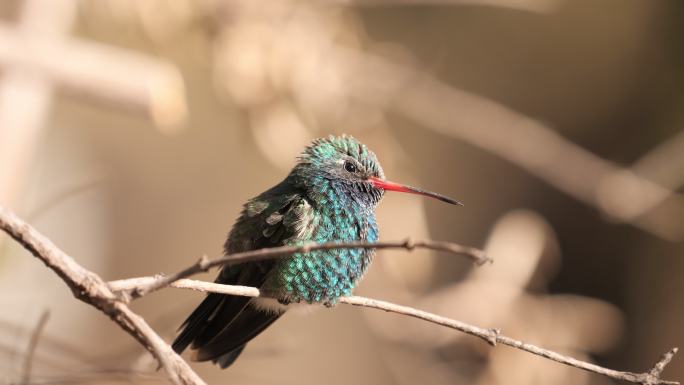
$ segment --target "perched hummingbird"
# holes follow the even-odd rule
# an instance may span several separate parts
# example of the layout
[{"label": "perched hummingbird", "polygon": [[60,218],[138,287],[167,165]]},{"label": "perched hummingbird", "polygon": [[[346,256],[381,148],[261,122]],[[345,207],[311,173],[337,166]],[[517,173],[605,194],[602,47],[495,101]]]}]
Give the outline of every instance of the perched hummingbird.
[{"label": "perched hummingbird", "polygon": [[[224,247],[227,254],[277,246],[332,242],[359,241],[375,242],[379,239],[374,209],[387,190],[419,194],[460,206],[460,202],[438,194],[385,180],[383,171],[374,153],[351,136],[344,135],[314,140],[302,153],[293,169],[282,182],[247,202],[229,234]],[[272,260],[225,266],[216,279],[217,283],[258,287],[268,298],[252,298],[210,293],[182,325],[182,330],[173,344],[173,349],[180,354],[191,342],[198,361],[211,360],[225,369],[234,362],[249,342],[281,316],[291,303],[318,303],[333,307],[341,296],[349,295],[357,282],[364,274],[374,255],[374,249],[336,249],[312,251]]]}]

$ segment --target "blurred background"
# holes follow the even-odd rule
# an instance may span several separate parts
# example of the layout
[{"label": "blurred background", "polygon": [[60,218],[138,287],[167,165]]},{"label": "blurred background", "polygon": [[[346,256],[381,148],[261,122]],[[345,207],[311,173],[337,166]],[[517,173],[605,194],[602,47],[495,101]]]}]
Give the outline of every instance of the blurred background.
[{"label": "blurred background", "polygon": [[[312,138],[348,132],[375,150],[389,178],[453,196],[466,204],[460,209],[416,197],[387,194],[378,211],[382,239],[431,238],[486,248],[495,264],[478,268],[457,257],[428,252],[382,251],[355,294],[398,302],[482,326],[501,328],[506,335],[616,369],[643,371],[670,347],[683,345],[684,199],[684,44],[684,4],[678,0],[364,0],[281,1],[215,0],[1,0],[0,5],[0,203],[16,211],[86,267],[108,280],[178,271],[204,254],[216,257],[243,202],[283,179],[301,150]],[[279,384],[608,384],[612,381],[505,347],[491,348],[481,341],[435,325],[373,310],[343,306],[304,314],[290,313],[250,344],[239,361],[226,372],[206,363],[192,365],[208,383]],[[74,300],[66,286],[40,263],[3,235],[0,244],[0,383],[21,383],[29,340],[44,314],[50,314],[32,360],[31,384],[147,384],[167,381],[150,357],[127,335],[95,309]],[[203,295],[169,288],[132,304],[167,341]],[[676,356],[665,377],[684,380],[684,359]]]}]

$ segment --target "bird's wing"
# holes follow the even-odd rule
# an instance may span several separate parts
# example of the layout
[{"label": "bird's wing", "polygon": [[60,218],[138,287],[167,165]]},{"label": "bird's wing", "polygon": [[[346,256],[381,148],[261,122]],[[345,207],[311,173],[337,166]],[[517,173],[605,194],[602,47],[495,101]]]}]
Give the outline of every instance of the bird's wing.
[{"label": "bird's wing", "polygon": [[[211,293],[185,321],[183,330],[174,342],[173,349],[181,353],[191,342],[198,351],[198,360],[216,360],[242,347],[279,317],[281,314],[256,310],[248,305],[250,298]],[[246,203],[242,214],[234,226],[226,243],[226,252],[230,253],[284,245],[300,235],[304,218],[309,218],[311,207],[301,195],[274,194],[269,196],[268,192]],[[217,283],[261,287],[274,264],[273,260],[224,267],[216,280]]]}]

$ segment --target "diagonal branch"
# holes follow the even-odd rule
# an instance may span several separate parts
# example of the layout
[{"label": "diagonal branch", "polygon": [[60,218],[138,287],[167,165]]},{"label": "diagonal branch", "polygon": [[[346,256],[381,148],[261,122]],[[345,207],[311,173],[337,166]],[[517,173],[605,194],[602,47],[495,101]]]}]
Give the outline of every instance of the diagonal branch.
[{"label": "diagonal branch", "polygon": [[380,249],[405,249],[410,251],[418,248],[436,250],[465,256],[473,260],[478,266],[491,261],[482,250],[453,243],[428,240],[413,241],[409,238],[403,241],[377,242],[354,241],[342,243],[338,242],[322,243],[323,244],[310,243],[298,246],[286,246],[260,249],[226,255],[218,258],[209,259],[205,256],[189,267],[174,274],[166,276],[161,276],[157,279],[133,288],[127,293],[133,298],[138,298],[167,286],[180,279],[189,277],[195,274],[208,271],[211,267],[259,261],[288,256],[297,253],[304,253],[317,250],[367,248]]},{"label": "diagonal branch", "polygon": [[[416,318],[459,331],[482,339],[491,345],[501,344],[510,346],[556,362],[609,377],[613,379],[644,385],[679,385],[679,382],[664,380],[660,377],[665,367],[677,352],[678,348],[674,348],[667,352],[651,370],[641,373],[635,373],[610,369],[564,355],[502,335],[498,329],[485,329],[452,319],[410,307],[374,299],[356,296],[341,297],[339,302],[356,306],[372,308]],[[250,297],[261,297],[259,288],[227,285],[187,279],[181,279],[170,283],[171,287],[207,292]],[[115,291],[125,291],[149,285],[164,280],[165,276],[155,276],[126,279],[109,282],[110,288]]]},{"label": "diagonal branch", "polygon": [[112,292],[105,281],[96,274],[83,267],[30,225],[19,218],[9,210],[0,205],[0,228],[57,274],[72,291],[76,298],[95,307],[107,315],[122,328],[153,354],[172,382],[177,385],[205,385],[204,381],[196,375],[184,360],[172,350],[170,346],[148,325],[142,317],[133,312],[119,296]]},{"label": "diagonal branch", "polygon": [[[106,283],[97,275],[82,267],[36,230],[4,207],[0,206],[0,228],[9,235],[61,277],[77,298],[97,308],[106,314],[123,329],[131,335],[152,354],[166,371],[171,381],[178,385],[206,385],[203,381],[140,316],[130,310],[125,301],[126,297],[116,293],[145,288],[168,281],[168,277],[161,276],[137,278]],[[670,350],[648,372],[638,373],[613,370],[579,360],[502,335],[498,329],[485,329],[409,307],[378,300],[354,296],[341,298],[340,302],[357,306],[368,307],[413,317],[463,332],[482,339],[492,345],[503,344],[567,365],[615,379],[643,385],[679,385],[679,382],[663,380],[661,374],[677,352],[677,347]],[[240,296],[257,297],[261,294],[257,288],[225,285],[186,279],[175,280],[168,283],[175,287]],[[205,259],[198,263],[201,267],[210,264],[219,265],[221,258],[210,261]],[[407,240],[401,247],[410,249],[417,245]],[[302,246],[297,251],[315,250],[314,246]],[[472,253],[474,249],[460,247],[463,253]],[[249,258],[267,258],[261,255],[253,255]],[[440,248],[427,242],[425,247]],[[346,247],[363,247],[357,244]],[[442,248],[445,244],[436,244]],[[335,248],[331,245],[326,247]]]},{"label": "diagonal branch", "polygon": [[349,72],[345,74],[346,86],[351,95],[364,102],[404,116],[437,133],[463,141],[516,165],[562,192],[607,214],[614,218],[666,239],[675,241],[684,238],[684,225],[673,219],[684,215],[684,195],[639,175],[622,166],[605,159],[566,139],[545,124],[489,99],[455,88],[413,65],[390,61],[377,54],[371,54],[336,46],[326,58],[340,67],[340,62]]}]

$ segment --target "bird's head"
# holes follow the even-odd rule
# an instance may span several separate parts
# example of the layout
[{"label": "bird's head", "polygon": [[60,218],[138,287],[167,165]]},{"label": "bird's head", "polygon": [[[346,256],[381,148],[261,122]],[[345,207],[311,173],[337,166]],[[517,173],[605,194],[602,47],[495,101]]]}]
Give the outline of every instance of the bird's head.
[{"label": "bird's head", "polygon": [[386,180],[382,169],[375,154],[364,145],[351,136],[343,135],[338,137],[332,136],[315,140],[304,150],[291,174],[314,200],[328,200],[333,199],[341,193],[365,205],[375,206],[381,199],[385,191],[394,191],[417,194],[434,198],[451,204],[462,205],[460,202],[439,194]]}]

